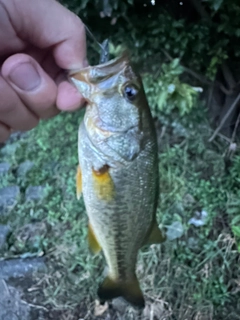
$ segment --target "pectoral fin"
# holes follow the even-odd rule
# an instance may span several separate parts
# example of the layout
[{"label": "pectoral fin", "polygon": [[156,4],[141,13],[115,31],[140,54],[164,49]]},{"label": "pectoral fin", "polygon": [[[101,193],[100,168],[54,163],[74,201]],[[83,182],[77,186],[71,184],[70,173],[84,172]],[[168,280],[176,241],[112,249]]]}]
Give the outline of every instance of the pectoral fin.
[{"label": "pectoral fin", "polygon": [[88,229],[88,241],[90,249],[94,255],[95,254],[96,254],[100,252],[101,251],[101,247],[98,242],[95,235],[92,227],[90,223],[89,222]]},{"label": "pectoral fin", "polygon": [[82,175],[81,170],[79,164],[77,168],[76,181],[76,191],[77,199],[79,200],[81,196],[82,192]]},{"label": "pectoral fin", "polygon": [[101,169],[97,171],[93,169],[93,174],[92,172],[94,183],[94,189],[96,194],[99,199],[107,201],[111,201],[114,197],[115,192],[114,188],[114,184],[110,174],[109,171],[109,167],[110,166],[106,165],[101,168]]},{"label": "pectoral fin", "polygon": [[160,230],[156,221],[157,220],[155,220],[150,230],[150,231],[143,244],[144,245],[159,244],[165,241],[166,239],[166,237],[164,233]]},{"label": "pectoral fin", "polygon": [[98,295],[102,303],[103,302],[119,297],[123,298],[128,302],[135,307],[140,308],[144,308],[145,304],[144,298],[137,279],[135,275],[132,280],[124,282],[125,281],[120,281],[114,280],[109,277],[106,277],[102,284],[100,286],[98,290]]}]

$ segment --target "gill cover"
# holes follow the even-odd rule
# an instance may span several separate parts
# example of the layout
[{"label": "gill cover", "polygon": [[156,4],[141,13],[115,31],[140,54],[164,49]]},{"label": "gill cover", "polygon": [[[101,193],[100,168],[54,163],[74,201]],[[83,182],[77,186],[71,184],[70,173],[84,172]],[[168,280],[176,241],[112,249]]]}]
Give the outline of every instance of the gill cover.
[{"label": "gill cover", "polygon": [[83,69],[76,73],[71,75],[71,79],[79,91],[87,101],[87,105],[92,109],[87,108],[86,113],[95,121],[95,125],[102,130],[113,132],[124,132],[133,128],[140,128],[141,124],[140,118],[141,116],[141,106],[146,100],[143,89],[141,80],[138,74],[133,70],[128,57],[125,52],[121,57],[96,66],[91,66]]}]

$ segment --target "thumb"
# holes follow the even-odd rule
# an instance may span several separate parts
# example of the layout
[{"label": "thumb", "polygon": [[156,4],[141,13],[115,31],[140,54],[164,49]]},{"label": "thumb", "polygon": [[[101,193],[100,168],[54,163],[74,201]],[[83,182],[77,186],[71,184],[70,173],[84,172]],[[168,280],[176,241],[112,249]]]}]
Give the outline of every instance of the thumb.
[{"label": "thumb", "polygon": [[2,4],[7,12],[13,28],[18,37],[26,43],[30,43],[41,49],[46,49],[48,48],[52,51],[57,64],[60,68],[72,70],[82,68],[86,63],[86,40],[84,24],[82,22],[77,16],[54,0],[28,1],[30,0],[0,0],[0,4]]}]

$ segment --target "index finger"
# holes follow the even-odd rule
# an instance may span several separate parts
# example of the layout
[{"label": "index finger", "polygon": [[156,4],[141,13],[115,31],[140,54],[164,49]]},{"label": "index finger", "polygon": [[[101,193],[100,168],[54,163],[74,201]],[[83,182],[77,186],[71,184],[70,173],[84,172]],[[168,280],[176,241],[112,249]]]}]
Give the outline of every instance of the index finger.
[{"label": "index finger", "polygon": [[79,69],[86,65],[86,40],[84,24],[82,22],[77,16],[54,0],[28,1],[30,0],[0,0],[0,4],[2,4],[6,11],[16,35],[22,40],[28,43],[31,43],[40,48],[48,48],[52,51],[57,64],[61,68],[70,70]]}]

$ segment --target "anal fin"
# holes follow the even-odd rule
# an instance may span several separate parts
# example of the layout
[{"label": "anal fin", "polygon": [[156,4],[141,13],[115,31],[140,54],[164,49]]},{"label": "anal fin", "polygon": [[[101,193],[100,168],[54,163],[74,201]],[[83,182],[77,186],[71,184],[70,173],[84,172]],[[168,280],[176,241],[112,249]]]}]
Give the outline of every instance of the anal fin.
[{"label": "anal fin", "polygon": [[98,242],[95,235],[92,227],[90,223],[88,225],[88,242],[90,249],[94,255],[95,254],[96,254],[100,252],[101,251],[101,247]]},{"label": "anal fin", "polygon": [[77,168],[76,179],[76,191],[77,199],[79,200],[81,196],[82,192],[82,175],[81,170],[79,164]]},{"label": "anal fin", "polygon": [[129,303],[133,306],[137,308],[141,308],[141,309],[145,307],[145,303],[143,295],[137,279],[135,275],[133,279],[126,281],[119,281],[112,279],[108,276],[99,287],[98,291],[98,295],[100,299],[101,303],[118,297],[122,297],[123,298]]}]

